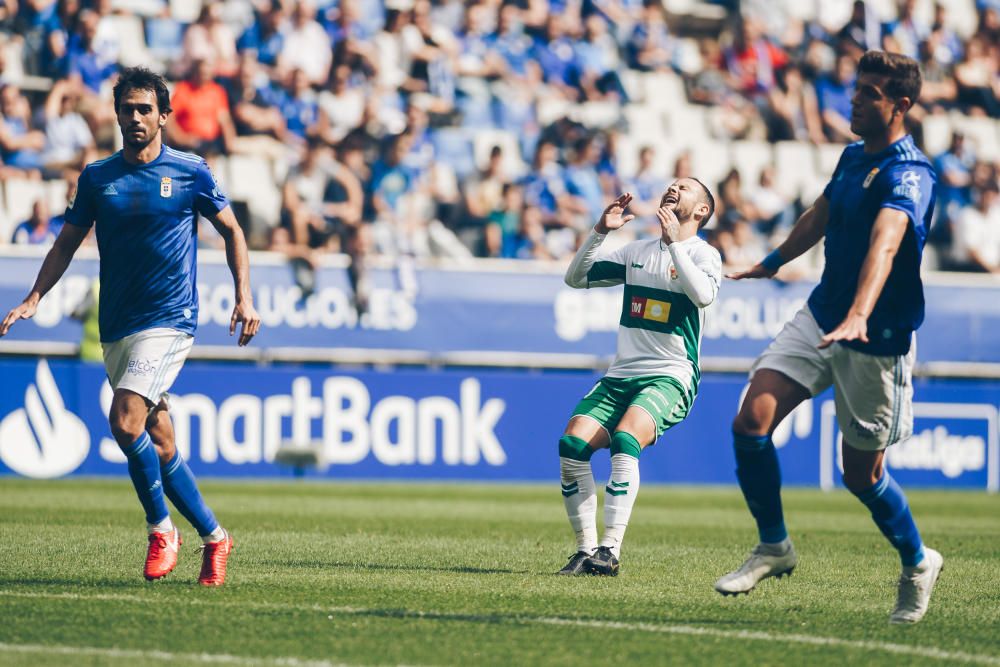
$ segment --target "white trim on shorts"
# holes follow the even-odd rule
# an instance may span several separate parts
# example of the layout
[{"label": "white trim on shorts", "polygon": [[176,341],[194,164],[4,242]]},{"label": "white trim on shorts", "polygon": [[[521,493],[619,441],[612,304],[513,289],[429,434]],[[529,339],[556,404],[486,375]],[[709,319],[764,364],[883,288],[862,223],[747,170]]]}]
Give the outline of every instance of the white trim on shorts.
[{"label": "white trim on shorts", "polygon": [[193,336],[187,333],[168,328],[158,327],[134,333],[117,341],[103,344],[105,367],[109,382],[113,390],[126,389],[142,396],[155,406],[162,400],[176,379],[193,345]]}]

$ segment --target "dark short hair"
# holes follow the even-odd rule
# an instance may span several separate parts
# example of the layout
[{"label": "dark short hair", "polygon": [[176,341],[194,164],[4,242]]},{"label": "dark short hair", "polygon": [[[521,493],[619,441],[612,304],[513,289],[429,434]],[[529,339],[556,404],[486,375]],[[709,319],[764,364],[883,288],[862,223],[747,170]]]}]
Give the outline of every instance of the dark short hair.
[{"label": "dark short hair", "polygon": [[144,67],[123,68],[120,74],[118,81],[113,88],[114,106],[116,114],[119,110],[122,99],[130,90],[145,90],[155,93],[159,113],[169,113],[173,110],[170,105],[170,95],[164,79],[159,75]]},{"label": "dark short hair", "polygon": [[903,97],[909,98],[914,104],[919,97],[922,85],[922,78],[918,62],[911,58],[900,54],[871,50],[865,53],[861,59],[858,68],[858,73],[868,73],[888,77],[888,82],[885,88],[885,93],[892,98],[897,100]]},{"label": "dark short hair", "polygon": [[699,229],[704,227],[712,217],[716,209],[715,199],[709,188],[702,182],[698,179],[692,177],[691,179],[700,185],[703,191],[703,202],[707,204],[709,209],[708,214],[699,222]]}]

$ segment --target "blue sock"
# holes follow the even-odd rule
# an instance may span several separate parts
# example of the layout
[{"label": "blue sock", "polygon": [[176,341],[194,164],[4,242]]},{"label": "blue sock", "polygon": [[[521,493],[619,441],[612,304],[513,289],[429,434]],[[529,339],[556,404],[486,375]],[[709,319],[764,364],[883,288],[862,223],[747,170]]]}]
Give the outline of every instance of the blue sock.
[{"label": "blue sock", "polygon": [[781,476],[779,464],[775,448],[769,435],[758,436],[746,435],[733,432],[734,451],[737,464],[736,473],[743,495],[752,514],[757,523],[760,541],[767,543],[781,542],[788,537],[784,521],[780,494]]},{"label": "blue sock", "polygon": [[873,520],[892,545],[898,550],[903,566],[914,566],[920,563],[924,557],[923,543],[911,514],[906,497],[901,488],[889,474],[887,470],[883,470],[882,477],[869,489],[855,494],[868,508],[871,512]]},{"label": "blue sock", "polygon": [[121,449],[127,458],[128,470],[138,497],[145,511],[147,524],[155,524],[161,522],[167,517],[169,513],[163,491],[163,484],[161,479],[159,459],[154,446],[147,432],[144,432],[130,445]]},{"label": "blue sock", "polygon": [[163,466],[162,473],[166,495],[178,510],[195,528],[200,536],[208,536],[220,526],[213,513],[206,504],[198,488],[194,477],[190,469],[177,450],[171,461]]}]

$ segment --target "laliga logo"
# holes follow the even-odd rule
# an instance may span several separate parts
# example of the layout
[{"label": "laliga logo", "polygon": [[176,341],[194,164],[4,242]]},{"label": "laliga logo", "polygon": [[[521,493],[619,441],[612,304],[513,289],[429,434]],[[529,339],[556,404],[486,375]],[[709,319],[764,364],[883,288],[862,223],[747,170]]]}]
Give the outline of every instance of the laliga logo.
[{"label": "laliga logo", "polygon": [[31,478],[52,478],[70,473],[83,462],[89,452],[90,438],[88,430],[80,418],[66,409],[61,395],[46,361],[42,359],[37,364],[35,384],[29,385],[25,393],[23,408],[13,411],[0,422],[0,459],[15,472]]}]

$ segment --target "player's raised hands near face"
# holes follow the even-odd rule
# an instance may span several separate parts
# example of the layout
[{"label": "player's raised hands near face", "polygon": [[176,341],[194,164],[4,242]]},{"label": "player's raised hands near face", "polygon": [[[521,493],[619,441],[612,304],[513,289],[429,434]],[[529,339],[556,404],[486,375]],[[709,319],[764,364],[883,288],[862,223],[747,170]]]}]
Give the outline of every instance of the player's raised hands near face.
[{"label": "player's raised hands near face", "polygon": [[37,310],[37,305],[28,301],[25,301],[10,311],[0,324],[0,336],[6,335],[14,323],[21,319],[29,319],[34,316]]},{"label": "player's raised hands near face", "polygon": [[235,306],[233,312],[230,325],[230,336],[235,333],[237,322],[242,323],[240,334],[238,341],[238,346],[243,346],[247,345],[260,328],[260,318],[251,301],[239,301]]},{"label": "player's raised hands near face", "polygon": [[668,245],[681,240],[680,235],[680,224],[673,210],[664,206],[657,209],[656,214],[660,224],[662,241]]},{"label": "player's raised hands near face", "polygon": [[633,215],[623,215],[624,211],[632,200],[632,193],[624,193],[613,201],[604,211],[599,221],[595,227],[595,231],[602,234],[606,234],[610,231],[620,228],[636,217]]}]

